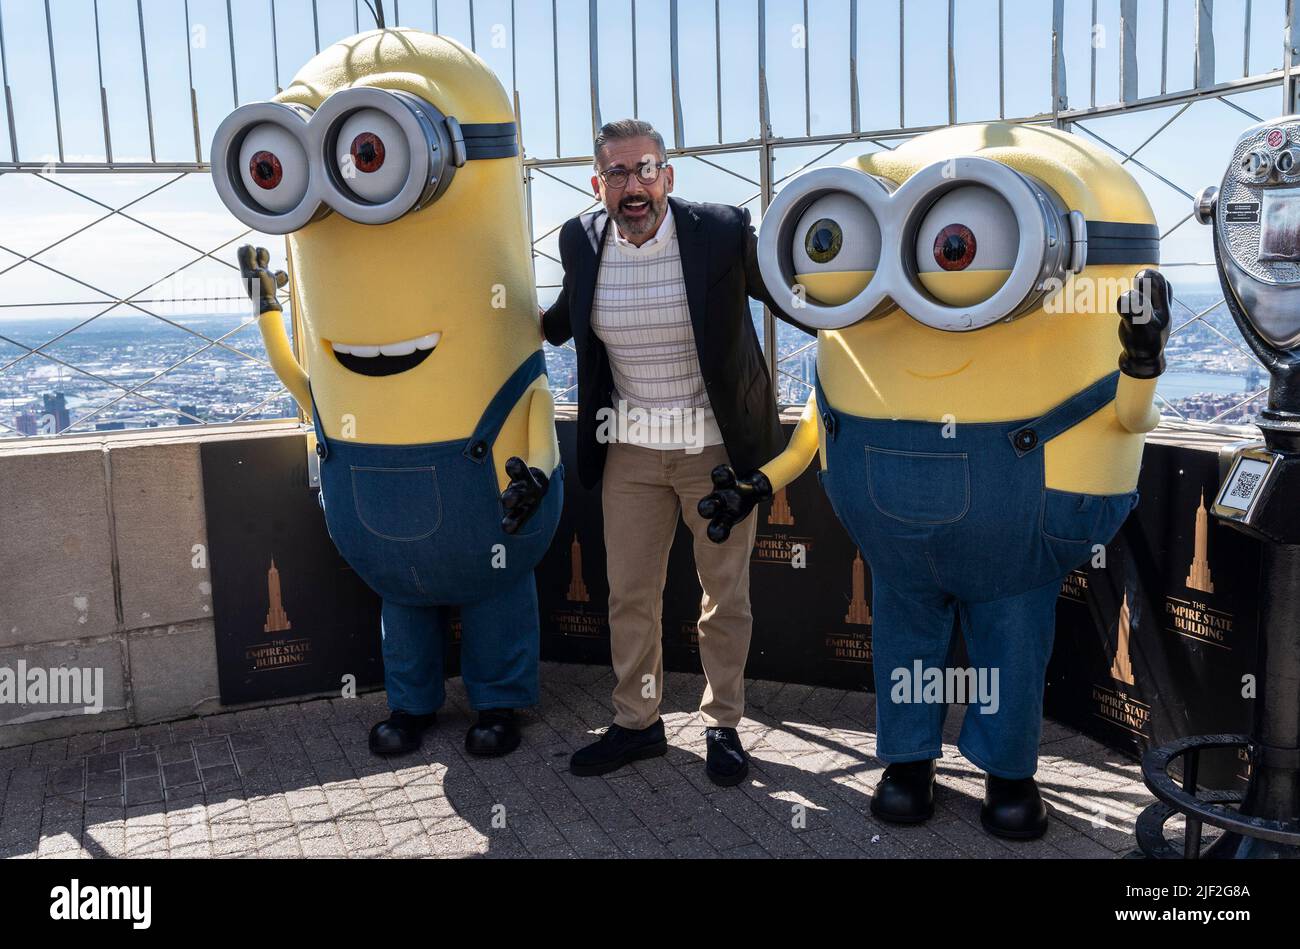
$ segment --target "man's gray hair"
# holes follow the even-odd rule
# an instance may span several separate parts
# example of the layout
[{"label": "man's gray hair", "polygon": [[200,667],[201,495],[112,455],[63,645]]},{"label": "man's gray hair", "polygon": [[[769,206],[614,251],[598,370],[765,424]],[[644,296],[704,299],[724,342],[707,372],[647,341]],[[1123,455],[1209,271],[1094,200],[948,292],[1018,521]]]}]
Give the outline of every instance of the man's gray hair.
[{"label": "man's gray hair", "polygon": [[650,123],[632,118],[628,118],[607,123],[601,127],[594,141],[593,154],[597,167],[603,147],[611,141],[643,137],[648,137],[655,143],[661,161],[666,160],[666,149],[663,137]]}]

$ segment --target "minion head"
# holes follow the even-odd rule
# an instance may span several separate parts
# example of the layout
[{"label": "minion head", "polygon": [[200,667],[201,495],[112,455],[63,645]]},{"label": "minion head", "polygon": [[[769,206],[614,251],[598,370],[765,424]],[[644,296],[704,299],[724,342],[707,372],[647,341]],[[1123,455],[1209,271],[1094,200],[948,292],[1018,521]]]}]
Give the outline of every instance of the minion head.
[{"label": "minion head", "polygon": [[516,129],[510,99],[486,63],[454,40],[410,29],[381,29],[350,37],[318,53],[273,101],[243,106],[224,120],[213,141],[213,179],[224,202],[240,220],[259,231],[287,235],[297,310],[305,331],[304,352],[316,397],[347,411],[352,404],[396,408],[420,403],[431,387],[459,394],[443,411],[462,403],[469,426],[509,373],[537,346],[536,303]]},{"label": "minion head", "polygon": [[[963,374],[974,399],[992,383],[1000,394],[1015,391],[1007,382],[1037,372],[1034,364],[1072,361],[1085,383],[1112,369],[1118,353],[1115,302],[1141,268],[1157,264],[1159,235],[1149,203],[1130,174],[1103,152],[1075,136],[1047,127],[995,123],[951,127],[919,136],[896,149],[861,156],[843,166],[809,171],[786,186],[765,214],[758,256],[765,281],[780,301],[781,288],[790,289],[791,315],[820,331],[834,349],[852,350],[852,361],[889,402],[889,390],[937,381],[951,398],[955,378]],[[1041,373],[1068,388],[1080,381],[1073,369]],[[1050,398],[1051,381],[1021,388]]]}]

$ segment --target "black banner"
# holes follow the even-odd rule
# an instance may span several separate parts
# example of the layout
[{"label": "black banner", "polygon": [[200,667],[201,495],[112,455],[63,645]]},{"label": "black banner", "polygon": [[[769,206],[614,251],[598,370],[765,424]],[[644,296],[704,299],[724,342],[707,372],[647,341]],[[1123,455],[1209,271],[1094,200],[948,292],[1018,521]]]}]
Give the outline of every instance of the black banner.
[{"label": "black banner", "polygon": [[293,434],[280,437],[204,441],[201,453],[221,699],[224,704],[238,704],[343,690],[349,674],[358,689],[382,684],[379,601],[338,554],[327,532],[316,489],[309,487],[305,436]]}]

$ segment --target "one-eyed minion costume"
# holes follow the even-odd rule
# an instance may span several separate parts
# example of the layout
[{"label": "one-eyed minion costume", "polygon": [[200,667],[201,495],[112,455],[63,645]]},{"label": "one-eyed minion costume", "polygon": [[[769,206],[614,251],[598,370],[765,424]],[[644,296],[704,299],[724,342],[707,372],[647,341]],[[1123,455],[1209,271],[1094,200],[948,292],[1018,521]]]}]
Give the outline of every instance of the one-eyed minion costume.
[{"label": "one-eyed minion costume", "polygon": [[788,184],[764,218],[759,264],[774,295],[793,290],[791,315],[819,330],[816,386],[786,451],[760,469],[776,491],[794,479],[820,451],[822,486],[871,568],[873,583],[873,649],[878,715],[878,757],[889,763],[940,758],[944,705],[891,699],[895,670],[944,669],[957,614],[973,667],[999,670],[999,705],[992,715],[970,706],[957,743],[964,757],[998,778],[1025,779],[1036,771],[1045,673],[1053,641],[1055,604],[1063,578],[1112,538],[1134,505],[1144,434],[1159,422],[1152,402],[1168,318],[1121,319],[1115,307],[1142,267],[1158,263],[1158,234],[1150,206],[1131,175],[1089,143],[1054,129],[1002,123],[948,128],[918,137],[895,150],[862,156],[843,167],[813,171]]},{"label": "one-eyed minion costume", "polygon": [[476,55],[451,39],[407,29],[385,29],[350,37],[317,54],[274,101],[243,106],[225,120],[214,139],[212,165],[221,198],[240,220],[261,232],[287,234],[305,369],[293,357],[274,296],[287,277],[268,273],[266,251],[242,250],[245,274],[261,282],[261,328],[273,369],[314,424],[320,461],[321,499],[330,535],[348,564],[381,596],[385,681],[392,709],[425,716],[444,704],[443,659],[451,606],[460,607],[462,675],[471,706],[479,710],[530,706],[538,700],[539,620],[533,571],[549,544],[561,510],[563,481],[540,337],[517,135],[510,100],[492,72]]}]

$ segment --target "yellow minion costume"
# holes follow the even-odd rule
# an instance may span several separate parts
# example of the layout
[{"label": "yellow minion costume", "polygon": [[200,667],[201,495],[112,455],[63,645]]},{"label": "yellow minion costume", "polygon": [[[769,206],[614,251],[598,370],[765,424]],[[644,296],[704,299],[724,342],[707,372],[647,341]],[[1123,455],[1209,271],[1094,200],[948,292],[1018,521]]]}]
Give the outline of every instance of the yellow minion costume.
[{"label": "yellow minion costume", "polygon": [[269,272],[267,251],[241,247],[240,264],[262,313],[260,324],[272,366],[314,424],[321,463],[321,500],[331,536],[352,568],[383,598],[383,655],[391,718],[371,732],[371,748],[380,754],[411,750],[443,701],[443,655],[452,605],[462,615],[462,676],[479,721],[466,738],[470,752],[504,754],[519,742],[511,710],[537,703],[539,621],[532,570],[548,546],[560,512],[563,476],[542,355],[517,134],[509,98],[481,59],[451,39],[408,29],[381,29],[345,39],[314,56],[274,101],[239,107],[219,127],[212,147],[213,184],[236,217],[261,232],[287,234],[305,367],[293,358],[274,293],[289,278]]},{"label": "yellow minion costume", "polygon": [[959,741],[961,753],[991,776],[984,814],[986,829],[1007,837],[1033,837],[1045,830],[1046,814],[1033,782],[1041,724],[1042,694],[1061,580],[1109,541],[1134,505],[1144,434],[1159,422],[1152,400],[1168,329],[1168,287],[1157,273],[1137,271],[1158,262],[1158,236],[1151,208],[1132,176],[1098,149],[1062,131],[1034,126],[987,124],[948,128],[918,137],[893,151],[862,156],[845,167],[812,171],[787,185],[764,218],[759,261],[772,295],[790,294],[790,315],[819,330],[816,386],[786,451],[746,477],[719,471],[716,490],[700,507],[721,533],[767,494],[793,481],[819,451],[823,488],[872,569],[879,758],[891,763],[872,806],[882,818],[911,823],[929,817],[945,706],[896,688],[916,671],[945,668],[958,616],[972,665],[995,682],[995,699],[968,707]]}]

